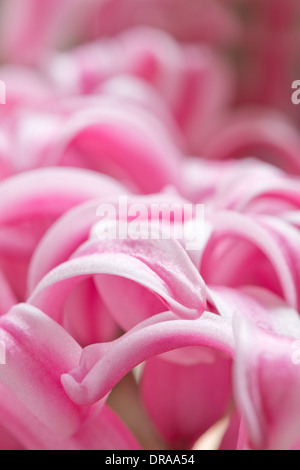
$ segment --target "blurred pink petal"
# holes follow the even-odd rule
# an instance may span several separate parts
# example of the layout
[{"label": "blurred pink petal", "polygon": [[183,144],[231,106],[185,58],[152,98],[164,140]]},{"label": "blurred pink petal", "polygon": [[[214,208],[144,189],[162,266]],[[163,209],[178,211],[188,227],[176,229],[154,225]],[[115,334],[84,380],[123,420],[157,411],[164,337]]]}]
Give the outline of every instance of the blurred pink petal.
[{"label": "blurred pink petal", "polygon": [[2,31],[1,40],[5,58],[8,61],[12,61],[29,63],[36,62],[44,52],[55,31],[55,25],[61,8],[69,1],[47,0],[40,1],[36,0],[23,0],[22,4],[17,0],[13,0],[8,2],[4,0],[2,8]]},{"label": "blurred pink petal", "polygon": [[195,441],[216,422],[220,419],[225,411],[231,397],[231,362],[228,358],[217,355],[207,362],[190,365],[177,364],[159,357],[153,358],[146,362],[142,378],[141,391],[147,410],[163,437],[170,443],[172,448],[190,448]]},{"label": "blurred pink petal", "polygon": [[234,451],[232,450],[237,450],[238,440],[240,428],[240,422],[241,420],[238,412],[233,412],[230,417],[229,425],[228,425],[227,429],[224,434],[220,445],[218,450],[229,450]]},{"label": "blurred pink petal", "polygon": [[291,174],[300,174],[300,168],[299,160],[300,142],[299,135],[293,124],[286,119],[286,116],[264,109],[254,109],[238,111],[221,126],[216,130],[216,136],[214,140],[209,142],[204,150],[204,154],[208,158],[224,159],[242,157],[252,157],[261,158],[267,161]]},{"label": "blurred pink petal", "polygon": [[[137,0],[127,0],[122,2],[97,0],[87,0],[84,5],[79,0],[50,1],[24,0],[21,9],[18,0],[4,0],[1,42],[5,60],[30,63],[38,62],[45,53],[54,46],[63,46],[79,39],[94,39],[95,37],[112,35],[131,26],[140,25],[148,25],[163,29],[180,39],[196,41],[207,40],[215,43],[230,42],[238,36],[240,31],[238,23],[220,3],[213,0],[206,2],[191,0],[186,0],[187,5],[183,5],[180,0],[148,0],[141,2]],[[72,14],[72,28],[68,20]]]},{"label": "blurred pink petal", "polygon": [[[299,449],[300,443],[299,361],[300,312],[300,160],[299,119],[292,95],[299,65],[295,44],[299,41],[299,1],[279,0],[85,0],[0,0],[0,349],[0,449],[74,450],[163,449],[201,449],[212,444],[206,438],[215,433],[213,448],[243,450]],[[200,228],[203,244],[188,250],[187,239]],[[205,219],[200,222],[195,217],[197,203],[205,204]],[[155,215],[151,214],[152,204],[161,205]],[[125,197],[127,206],[124,212],[119,206]],[[129,215],[128,204],[137,211]],[[129,234],[128,223],[137,230]]]},{"label": "blurred pink petal", "polygon": [[[108,40],[100,40],[80,46],[69,52],[55,55],[45,64],[53,85],[68,96],[82,94],[105,94],[116,95],[116,83],[118,83],[120,96],[123,75],[127,76],[127,90],[130,76],[132,81],[130,98],[137,102],[141,102],[165,120],[166,112],[162,113],[163,105],[168,107],[175,122],[182,132],[190,152],[199,154],[207,140],[212,136],[216,127],[221,124],[233,99],[234,77],[227,63],[206,44],[181,44],[165,33],[156,29],[136,27]],[[139,93],[143,88],[143,100]],[[126,96],[123,90],[122,97]]]},{"label": "blurred pink petal", "polygon": [[17,299],[12,291],[11,287],[8,282],[1,270],[0,271],[0,290],[1,294],[0,299],[0,316],[8,312],[8,309],[9,311],[11,307],[17,303]]}]

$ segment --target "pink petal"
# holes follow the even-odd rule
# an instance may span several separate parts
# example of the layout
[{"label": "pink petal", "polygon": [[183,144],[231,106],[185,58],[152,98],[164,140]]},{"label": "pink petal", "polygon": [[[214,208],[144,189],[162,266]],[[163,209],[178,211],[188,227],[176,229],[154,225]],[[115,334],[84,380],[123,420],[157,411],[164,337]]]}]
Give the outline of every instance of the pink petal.
[{"label": "pink petal", "polygon": [[227,358],[218,356],[211,362],[187,366],[173,363],[159,357],[153,358],[146,363],[142,378],[141,389],[142,396],[147,410],[156,426],[164,438],[171,443],[172,448],[191,448],[192,444],[206,431],[221,418],[228,405],[231,394],[231,361]]},{"label": "pink petal", "polygon": [[246,421],[249,442],[252,448],[268,450],[286,450],[291,448],[296,442],[300,434],[300,427],[298,417],[300,410],[299,390],[300,384],[298,365],[293,360],[295,340],[287,337],[282,337],[275,335],[256,327],[245,320],[241,320],[237,323],[236,330],[237,346],[235,366],[235,389],[239,408]]},{"label": "pink petal", "polygon": [[[100,215],[98,215],[98,207],[109,203],[115,210],[114,215],[116,219],[127,220],[128,213],[125,209],[124,214],[119,212],[120,208],[119,204],[120,198],[116,196],[117,191],[112,191],[109,196],[83,203],[69,210],[56,221],[48,230],[36,248],[29,267],[28,280],[29,292],[31,292],[41,279],[44,276],[55,267],[68,260],[75,251],[79,248],[81,244],[88,240],[93,234],[92,230],[94,225],[101,220]],[[151,220],[151,204],[161,205],[166,204],[170,211],[159,215],[159,220],[163,221],[165,217],[169,224],[172,206],[179,207],[180,214],[184,217],[184,204],[188,204],[188,201],[184,200],[175,193],[174,195],[171,187],[170,192],[166,191],[148,196],[142,196],[130,195],[126,196],[126,204],[129,209],[132,205],[142,203],[147,210],[147,216],[145,220]]]},{"label": "pink petal", "polygon": [[98,206],[104,201],[101,199],[94,199],[74,207],[61,216],[48,230],[37,246],[31,260],[28,275],[28,290],[30,294],[36,286],[47,273],[60,264],[69,259],[79,246],[87,240],[92,226],[97,220],[96,214]]},{"label": "pink petal", "polygon": [[109,194],[114,191],[119,191],[123,188],[119,183],[106,176],[104,176],[85,170],[57,168],[47,168],[24,173],[13,177],[3,182],[0,188],[0,208],[1,212],[0,221],[1,225],[8,224],[15,224],[21,221],[27,221],[31,218],[44,216],[51,217],[57,217],[73,206],[87,200]]},{"label": "pink petal", "polygon": [[[212,216],[213,232],[205,248],[202,259],[200,272],[208,284],[216,284],[234,287],[250,284],[259,285],[266,287],[285,298],[291,307],[297,308],[298,304],[299,277],[298,268],[294,261],[298,255],[299,235],[295,229],[287,224],[269,217],[247,216],[229,211],[220,213]],[[213,269],[217,264],[218,270]]]},{"label": "pink petal", "polygon": [[219,450],[237,450],[237,446],[240,427],[240,423],[241,419],[238,413],[239,412],[234,411],[231,415],[228,427],[222,439],[222,441],[220,445]]},{"label": "pink petal", "polygon": [[3,434],[2,444],[10,447],[34,450],[132,450],[140,449],[135,439],[128,430],[118,418],[106,405],[86,421],[81,424],[76,432],[71,437],[63,438],[58,434],[52,431],[31,413],[8,389],[1,385],[0,388],[0,419],[5,425],[6,429],[3,430]]},{"label": "pink petal", "polygon": [[99,296],[93,279],[87,279],[82,282],[74,289],[66,300],[64,307],[64,318],[63,325],[66,331],[82,346],[97,342],[102,342],[111,341],[120,335],[120,328]]},{"label": "pink petal", "polygon": [[39,59],[54,32],[55,23],[58,17],[60,9],[67,3],[55,0],[39,2],[38,0],[23,0],[21,7],[18,0],[13,0],[8,2],[4,0],[4,9],[3,14],[6,21],[3,21],[2,40],[4,47],[5,57],[7,61],[11,61],[32,63]]},{"label": "pink petal", "polygon": [[88,164],[89,168],[105,173],[125,182],[133,188],[135,192],[152,193],[160,190],[168,184],[177,184],[179,178],[180,164],[182,156],[170,137],[164,125],[149,111],[126,101],[122,102],[107,98],[94,109],[88,107],[72,115],[65,128],[53,146],[52,164],[74,166],[77,154],[81,160],[80,165],[84,167]]},{"label": "pink petal", "polygon": [[246,157],[253,155],[264,160],[266,155],[271,155],[270,161],[275,165],[292,174],[299,174],[300,170],[299,155],[300,141],[297,130],[287,121],[284,116],[278,118],[277,114],[270,112],[264,113],[255,109],[253,110],[244,110],[238,113],[217,132],[217,138],[210,142],[205,151],[205,155],[209,158],[226,159],[230,159],[238,157]]},{"label": "pink petal", "polygon": [[1,292],[0,299],[0,316],[8,312],[12,306],[16,304],[17,300],[10,286],[0,269],[0,294]]},{"label": "pink petal", "polygon": [[177,320],[173,314],[165,313],[151,318],[142,323],[112,343],[88,346],[84,349],[80,366],[70,373],[62,375],[62,382],[66,391],[75,403],[88,404],[94,403],[99,400],[127,373],[137,365],[159,354],[179,348],[190,346],[204,346],[219,350],[231,356],[233,347],[231,325],[224,319],[214,314],[205,313],[199,320]]},{"label": "pink petal", "polygon": [[230,288],[218,286],[211,286],[207,291],[209,301],[213,304],[217,312],[221,315],[233,321],[236,316],[240,316],[262,328],[281,336],[292,337],[297,338],[299,327],[299,316],[298,312],[287,305],[282,299],[266,289],[254,286],[247,286],[240,288]]},{"label": "pink petal", "polygon": [[[28,302],[36,306],[60,321],[62,317],[64,304],[67,297],[80,282],[88,277],[95,276],[95,281],[100,288],[103,282],[106,287],[106,292],[100,290],[109,304],[112,308],[111,312],[117,316],[116,320],[122,325],[129,327],[136,322],[136,318],[123,316],[124,311],[114,311],[113,297],[107,296],[109,290],[115,291],[113,276],[127,279],[138,284],[138,288],[136,292],[137,298],[132,297],[134,302],[141,298],[139,285],[158,295],[162,302],[167,305],[179,316],[185,318],[197,318],[203,313],[205,306],[205,288],[204,283],[192,262],[183,248],[176,240],[134,240],[130,239],[120,240],[99,240],[95,239],[81,246],[70,260],[54,269],[40,282],[29,298]],[[152,311],[146,307],[146,316]]]},{"label": "pink petal", "polygon": [[137,24],[150,25],[160,29],[166,30],[169,34],[178,38],[178,39],[192,42],[205,41],[216,43],[231,40],[237,37],[239,31],[236,23],[223,6],[217,2],[209,1],[204,3],[191,0],[186,0],[184,7],[180,0],[151,0],[145,1],[142,6],[138,0],[130,0],[121,5],[118,4],[117,0],[110,0],[99,5],[98,16],[98,33],[105,36],[113,34],[121,30]]},{"label": "pink petal", "polygon": [[76,366],[80,358],[81,348],[60,326],[38,310],[25,304],[20,304],[12,308],[9,313],[0,318],[0,337],[5,345],[6,355],[6,363],[0,366],[0,380],[26,407],[36,417],[50,429],[62,437],[66,437],[74,433],[80,424],[90,414],[90,409],[81,408],[73,404],[66,395],[61,385],[60,378],[62,374],[67,372]]},{"label": "pink petal", "polygon": [[242,420],[237,447],[242,450],[250,447],[260,449],[271,449],[290,448],[299,433],[299,426],[296,419],[298,402],[298,372],[296,363],[299,353],[297,349],[300,332],[300,322],[298,313],[290,308],[279,298],[267,290],[255,287],[249,287],[241,289],[230,289],[222,287],[213,287],[208,290],[208,296],[222,316],[233,319],[236,342],[234,366],[234,383],[235,397]]},{"label": "pink petal", "polygon": [[63,213],[74,206],[88,200],[110,194],[127,193],[120,184],[108,177],[84,170],[70,169],[53,169],[51,168],[24,173],[5,180],[0,186],[0,264],[13,289],[22,301],[26,296],[25,292],[26,273],[29,261],[38,242],[51,224]]},{"label": "pink petal", "polygon": [[[299,208],[300,204],[300,195],[299,186],[296,180],[274,166],[252,159],[244,159],[234,164],[230,160],[227,164],[228,171],[218,178],[218,184],[216,188],[216,199],[215,203],[218,208],[230,209],[237,211],[275,215]],[[214,163],[216,168],[221,165],[218,161]],[[222,167],[226,169],[224,161]]]}]

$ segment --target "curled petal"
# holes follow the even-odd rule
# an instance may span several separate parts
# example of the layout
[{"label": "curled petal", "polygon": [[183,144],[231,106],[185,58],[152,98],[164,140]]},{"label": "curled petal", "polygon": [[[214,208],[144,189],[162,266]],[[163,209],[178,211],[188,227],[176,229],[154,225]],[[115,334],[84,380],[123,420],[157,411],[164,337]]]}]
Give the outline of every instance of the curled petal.
[{"label": "curled petal", "polygon": [[[205,248],[202,258],[200,271],[208,284],[216,284],[234,287],[252,284],[268,288],[279,295],[283,296],[291,307],[298,309],[299,274],[297,265],[293,260],[298,257],[299,235],[295,229],[282,221],[275,220],[271,217],[246,216],[242,214],[227,211],[216,214],[211,217],[213,232]],[[218,264],[218,270],[212,269]]]},{"label": "curled petal", "polygon": [[179,320],[170,313],[165,313],[147,320],[128,332],[114,342],[104,345],[92,345],[84,348],[80,366],[73,371],[62,376],[62,383],[67,393],[75,403],[86,404],[94,403],[104,397],[121,378],[137,365],[157,355],[179,348],[190,346],[207,346],[221,351],[230,356],[233,354],[233,342],[231,326],[230,322],[214,314],[206,313],[198,320]]},{"label": "curled petal", "polygon": [[299,157],[300,141],[298,133],[290,123],[286,121],[285,117],[270,113],[251,111],[247,110],[236,114],[218,133],[218,137],[211,142],[205,151],[205,155],[209,158],[226,159],[255,155],[264,159],[264,155],[272,155],[272,163],[288,172],[292,174],[300,174],[300,168]]},{"label": "curled petal", "polygon": [[124,188],[117,182],[111,178],[94,173],[86,170],[72,168],[68,169],[64,168],[47,168],[24,173],[13,177],[3,182],[0,188],[0,208],[1,212],[0,221],[1,226],[7,224],[15,224],[29,219],[35,217],[57,217],[73,206],[86,200],[106,195],[113,191],[119,191]]},{"label": "curled petal", "polygon": [[125,189],[117,182],[108,177],[85,170],[57,168],[49,168],[22,173],[10,178],[1,183],[0,192],[0,264],[10,284],[20,300],[25,300],[26,294],[27,271],[30,259],[37,244],[52,223],[67,210],[85,201],[113,193],[126,193]]},{"label": "curled petal", "polygon": [[300,335],[300,318],[298,312],[287,305],[282,299],[266,289],[254,286],[248,286],[240,288],[231,288],[216,286],[211,286],[207,291],[208,299],[214,306],[219,314],[233,321],[236,316],[240,316],[266,330],[278,335],[297,339]]},{"label": "curled petal", "polygon": [[68,211],[59,218],[48,230],[37,246],[31,260],[28,273],[28,290],[30,294],[41,279],[55,267],[69,259],[79,246],[87,240],[92,226],[96,221],[96,214],[98,206],[103,200],[96,199],[79,205]]},{"label": "curled petal", "polygon": [[[46,313],[60,321],[63,313],[64,302],[75,286],[87,277],[94,276],[98,287],[103,282],[106,287],[106,293],[110,292],[114,296],[114,284],[112,276],[132,281],[156,294],[174,312],[182,318],[197,318],[202,314],[205,308],[205,286],[201,277],[182,246],[175,240],[126,239],[122,240],[99,240],[95,239],[81,246],[70,260],[54,269],[42,279],[28,300],[30,304],[43,308]],[[121,325],[132,327],[136,320],[112,309]],[[143,300],[138,289],[137,293],[139,300]],[[112,279],[112,283],[110,287],[110,279]]]},{"label": "curled petal", "polygon": [[141,191],[149,194],[160,190],[168,184],[178,184],[180,165],[182,155],[174,144],[165,127],[151,112],[139,106],[130,105],[126,100],[124,104],[114,100],[103,100],[96,109],[84,109],[73,114],[58,137],[51,153],[51,164],[74,165],[74,156],[79,155],[80,166],[86,167],[87,163],[89,168],[108,174],[132,186],[135,192]]},{"label": "curled petal", "polygon": [[[264,163],[254,159],[244,159],[234,165],[232,162],[226,162],[228,170],[218,180],[218,184],[216,187],[216,199],[215,204],[220,208],[229,209],[249,213],[253,213],[273,215],[283,214],[288,211],[294,210],[300,208],[300,194],[299,185],[296,179],[289,176],[285,173],[272,165]],[[215,161],[215,168],[220,167],[220,163]],[[224,162],[222,166],[226,169]]]},{"label": "curled petal", "polygon": [[128,210],[132,205],[143,204],[146,214],[144,220],[151,220],[151,203],[159,207],[167,207],[166,212],[158,216],[159,220],[166,218],[168,223],[172,213],[173,206],[181,218],[184,214],[184,205],[188,202],[173,193],[173,188],[170,186],[171,194],[167,191],[148,196],[144,196],[130,195],[126,196],[126,208],[122,215],[122,206],[119,202],[125,199],[124,195],[116,197],[116,191],[112,191],[108,197],[104,197],[83,203],[71,209],[61,216],[48,230],[36,248],[29,267],[28,280],[29,291],[30,293],[42,278],[44,276],[55,267],[68,260],[75,251],[85,242],[91,237],[97,237],[98,230],[96,223],[100,221],[103,214],[99,215],[98,207],[106,207],[108,203],[112,212],[111,217],[120,220],[125,220],[129,217]]}]

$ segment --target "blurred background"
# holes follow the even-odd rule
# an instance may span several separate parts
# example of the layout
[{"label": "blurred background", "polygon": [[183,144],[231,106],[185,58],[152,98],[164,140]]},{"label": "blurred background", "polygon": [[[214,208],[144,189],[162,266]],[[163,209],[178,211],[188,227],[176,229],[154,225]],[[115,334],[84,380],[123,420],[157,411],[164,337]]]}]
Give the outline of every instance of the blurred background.
[{"label": "blurred background", "polygon": [[[220,160],[250,156],[261,158],[293,174],[300,174],[300,141],[299,136],[300,108],[292,104],[292,82],[300,78],[300,6],[297,0],[18,0],[1,0],[0,54],[1,58],[0,78],[7,83],[8,105],[5,110],[6,123],[11,109],[17,103],[31,107],[50,97],[49,82],[52,87],[52,101],[72,96],[98,94],[104,92],[138,94],[136,81],[127,92],[112,79],[124,75],[134,77],[152,87],[163,105],[167,107],[179,131],[185,154]],[[13,165],[17,171],[35,165],[25,162]],[[2,154],[6,144],[2,136]]]}]

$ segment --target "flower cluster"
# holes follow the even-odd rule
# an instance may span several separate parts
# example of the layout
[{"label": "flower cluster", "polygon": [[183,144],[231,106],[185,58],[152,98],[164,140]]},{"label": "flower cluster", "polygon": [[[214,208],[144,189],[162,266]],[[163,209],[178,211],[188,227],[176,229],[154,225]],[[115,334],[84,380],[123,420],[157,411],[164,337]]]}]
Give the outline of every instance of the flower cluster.
[{"label": "flower cluster", "polygon": [[[292,26],[299,8],[295,0],[210,1],[190,0],[21,0],[3,0],[0,78],[6,86],[6,103],[0,106],[0,449],[78,450],[109,449],[197,449],[209,431],[216,428],[214,446],[220,450],[300,449],[300,135],[289,97],[289,73],[298,66],[289,46],[298,33]],[[161,203],[170,210],[157,216],[158,237],[146,237],[148,216],[137,215],[140,236],[109,238],[98,233],[111,224],[127,224],[131,216],[118,213],[118,200],[125,197],[132,208]],[[205,217],[201,224],[193,212],[182,218],[182,238],[161,236],[167,223],[175,226],[173,207],[183,211],[189,205],[205,204]],[[203,244],[189,252],[185,240],[196,225],[200,224]],[[114,206],[117,220],[106,218],[99,229],[99,206]],[[246,64],[238,64],[234,53],[238,49]],[[260,72],[258,85],[252,78],[257,66]],[[251,28],[257,23],[256,37]]]}]

